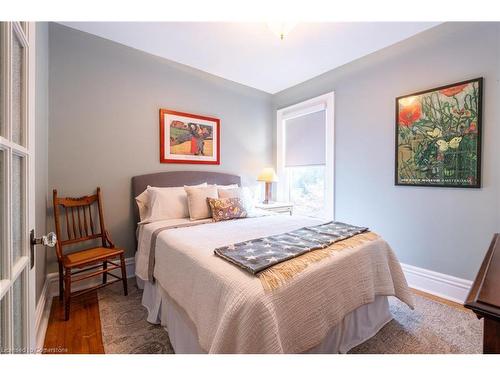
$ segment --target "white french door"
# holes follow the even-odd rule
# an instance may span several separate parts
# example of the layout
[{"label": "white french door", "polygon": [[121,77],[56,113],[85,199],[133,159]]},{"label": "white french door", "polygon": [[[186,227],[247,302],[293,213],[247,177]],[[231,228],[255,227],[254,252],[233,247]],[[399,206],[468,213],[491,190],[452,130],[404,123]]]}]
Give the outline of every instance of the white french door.
[{"label": "white french door", "polygon": [[30,259],[29,229],[34,227],[34,101],[35,23],[25,22],[0,22],[0,349],[2,353],[24,353],[33,351],[35,343],[34,321],[35,301],[35,271]]}]

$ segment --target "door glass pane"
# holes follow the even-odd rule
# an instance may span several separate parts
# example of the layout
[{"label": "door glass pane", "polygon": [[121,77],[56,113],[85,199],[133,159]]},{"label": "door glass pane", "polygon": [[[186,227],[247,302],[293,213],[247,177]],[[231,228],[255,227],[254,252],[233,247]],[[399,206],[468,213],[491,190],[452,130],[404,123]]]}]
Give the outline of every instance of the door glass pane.
[{"label": "door glass pane", "polygon": [[22,157],[13,154],[12,159],[12,192],[11,196],[12,202],[12,241],[13,265],[23,254],[24,243],[23,228],[25,203],[24,198],[24,161]]},{"label": "door glass pane", "polygon": [[300,215],[322,217],[326,215],[325,186],[325,165],[315,166],[291,167],[287,168],[289,183],[289,199],[294,205],[294,213]]},{"label": "door glass pane", "polygon": [[4,72],[5,64],[4,48],[5,44],[4,40],[5,34],[5,23],[0,22],[0,136],[5,136],[5,128],[6,120],[5,103],[6,97],[4,87],[5,89],[5,70]]},{"label": "door glass pane", "polygon": [[22,145],[24,141],[24,48],[13,29],[12,34],[12,107],[12,141]]},{"label": "door glass pane", "polygon": [[12,298],[13,308],[13,341],[14,345],[13,349],[13,353],[22,353],[25,349],[25,316],[23,306],[25,306],[25,271],[24,270],[14,283],[13,288],[13,294]]}]

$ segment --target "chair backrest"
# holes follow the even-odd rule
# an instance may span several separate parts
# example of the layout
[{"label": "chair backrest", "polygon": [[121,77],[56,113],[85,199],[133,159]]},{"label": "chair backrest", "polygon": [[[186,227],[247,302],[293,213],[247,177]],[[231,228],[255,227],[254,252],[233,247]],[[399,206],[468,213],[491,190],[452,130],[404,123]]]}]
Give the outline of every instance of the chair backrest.
[{"label": "chair backrest", "polygon": [[[58,197],[56,188],[53,191],[53,203],[56,234],[58,239],[56,249],[58,260],[61,261],[63,254],[63,246],[101,238],[103,247],[106,247],[106,233],[104,224],[102,202],[100,187],[97,187],[96,194],[92,195],[75,198],[71,197]],[[97,215],[95,214],[96,210],[97,205]]]}]

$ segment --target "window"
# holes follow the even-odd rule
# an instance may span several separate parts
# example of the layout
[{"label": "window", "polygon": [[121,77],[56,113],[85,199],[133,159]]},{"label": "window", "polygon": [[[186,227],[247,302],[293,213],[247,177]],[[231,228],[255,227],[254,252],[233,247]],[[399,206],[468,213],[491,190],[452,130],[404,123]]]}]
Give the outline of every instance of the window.
[{"label": "window", "polygon": [[280,181],[278,185],[278,200],[287,201],[294,203],[294,213],[301,215],[333,219],[334,215],[333,201],[334,174],[333,155],[333,92],[277,111],[277,121],[278,126],[277,147],[278,175]]},{"label": "window", "polygon": [[326,207],[325,194],[325,165],[315,165],[313,166],[287,167],[286,170],[288,183],[289,195],[288,200],[294,203],[294,213],[301,215],[319,217],[323,217],[327,215],[325,211]]}]

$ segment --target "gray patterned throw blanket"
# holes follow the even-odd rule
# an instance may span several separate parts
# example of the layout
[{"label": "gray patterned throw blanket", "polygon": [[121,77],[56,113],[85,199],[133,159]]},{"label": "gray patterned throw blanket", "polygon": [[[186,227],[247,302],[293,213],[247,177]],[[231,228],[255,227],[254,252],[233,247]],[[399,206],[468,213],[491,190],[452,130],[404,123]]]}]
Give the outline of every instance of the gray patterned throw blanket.
[{"label": "gray patterned throw blanket", "polygon": [[217,248],[213,251],[216,255],[238,266],[254,275],[272,266],[296,257],[311,251],[326,248],[336,242],[355,236],[368,230],[366,227],[359,227],[339,222],[332,221],[321,225],[306,227],[282,234],[261,238]]}]

